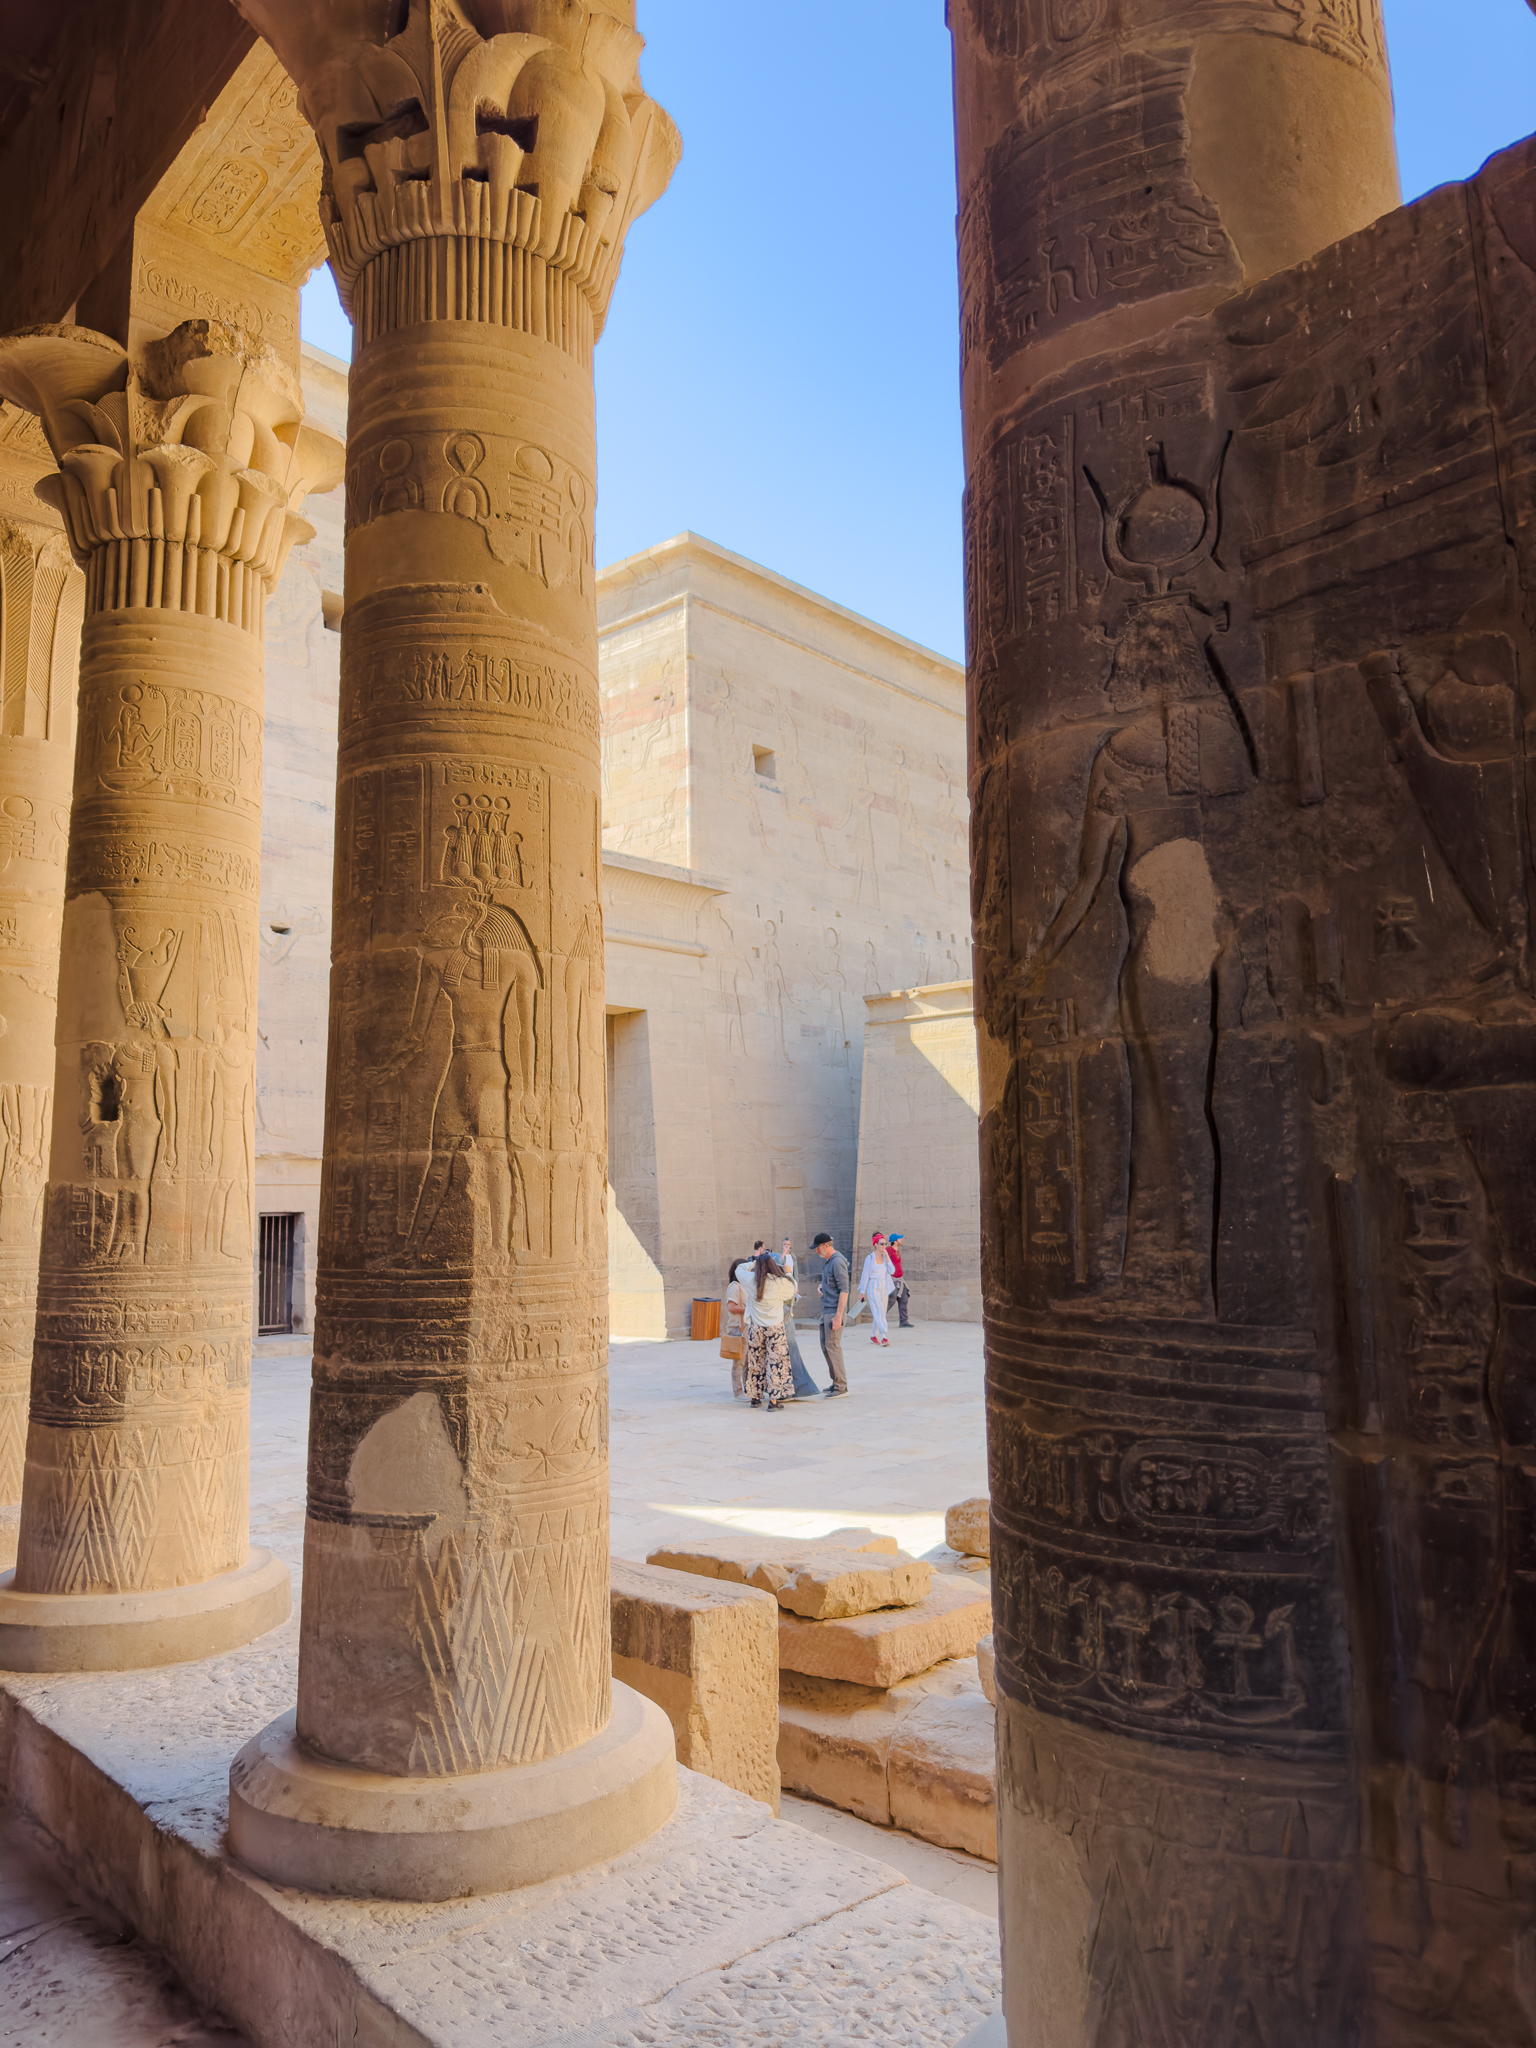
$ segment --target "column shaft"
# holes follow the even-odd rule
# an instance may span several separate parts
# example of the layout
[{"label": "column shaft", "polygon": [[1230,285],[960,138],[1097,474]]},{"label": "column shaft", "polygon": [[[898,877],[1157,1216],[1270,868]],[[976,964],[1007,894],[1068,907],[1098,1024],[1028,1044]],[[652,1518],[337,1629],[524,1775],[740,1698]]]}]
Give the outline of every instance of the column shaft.
[{"label": "column shaft", "polygon": [[53,1049],[60,924],[67,852],[75,698],[84,587],[62,534],[27,521],[0,526],[0,1015],[5,1019],[0,1038],[0,1510],[21,1498],[40,1239],[53,1097]]},{"label": "column shaft", "polygon": [[52,1129],[17,1570],[0,1589],[0,1664],[45,1669],[160,1662],[231,1646],[281,1619],[288,1607],[287,1568],[247,1546],[254,1141],[253,1127],[265,595],[304,524],[294,512],[310,484],[337,467],[338,445],[304,425],[298,379],[277,357],[221,323],[194,320],[129,355],[116,341],[67,325],[0,340],[0,390],[40,414],[60,471],[38,489],[62,514],[87,590],[59,981]]},{"label": "column shaft", "polygon": [[591,1737],[608,1718],[606,1372],[596,636],[590,534],[594,457],[590,369],[541,339],[495,325],[407,324],[362,345],[352,373],[348,447],[349,535],[341,697],[333,989],[298,1730],[316,1750],[384,1772],[425,1775],[536,1761]]},{"label": "column shaft", "polygon": [[61,958],[53,1142],[41,1257],[31,1416],[16,1587],[32,1593],[136,1591],[190,1584],[236,1567],[247,1545],[256,928],[260,849],[262,652],[256,635],[212,617],[164,608],[96,612],[83,632],[75,791]]},{"label": "column shaft", "polygon": [[446,1897],[553,1876],[635,1844],[676,1804],[675,1754],[665,1716],[611,1679],[607,1559],[605,1114],[591,357],[630,220],[663,190],[679,152],[672,126],[642,92],[631,0],[412,0],[395,34],[356,41],[300,0],[241,0],[292,74],[328,158],[323,211],[335,274],[357,330],[350,396],[333,976],[298,1707],[244,1749],[231,1768],[230,1840],[238,1854],[278,1881],[400,1897]]}]

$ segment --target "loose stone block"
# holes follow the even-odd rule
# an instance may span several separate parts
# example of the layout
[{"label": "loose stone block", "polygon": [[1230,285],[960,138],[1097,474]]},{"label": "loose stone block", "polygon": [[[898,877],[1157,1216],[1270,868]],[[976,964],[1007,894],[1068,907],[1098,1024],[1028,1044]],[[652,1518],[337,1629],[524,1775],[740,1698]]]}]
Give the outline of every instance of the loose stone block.
[{"label": "loose stone block", "polygon": [[982,1638],[977,1647],[978,1670],[983,1693],[995,1708],[996,1703],[994,1638],[991,1633]]},{"label": "loose stone block", "polygon": [[924,1555],[924,1559],[939,1573],[951,1575],[962,1572],[974,1576],[979,1583],[990,1585],[989,1559],[964,1553],[944,1544],[932,1546]]},{"label": "loose stone block", "polygon": [[896,1540],[863,1527],[838,1530],[821,1539],[757,1537],[745,1532],[700,1540],[683,1546],[662,1546],[647,1554],[650,1565],[749,1585],[764,1566],[797,1567],[829,1552],[896,1555],[899,1549]]},{"label": "loose stone block", "polygon": [[887,1775],[892,1746],[902,1722],[925,1698],[977,1693],[978,1679],[973,1660],[956,1658],[886,1690],[780,1671],[778,1765],[784,1788],[816,1799],[878,1825],[890,1825],[892,1817]]},{"label": "loose stone block", "polygon": [[997,1853],[996,1802],[996,1715],[990,1701],[980,1692],[924,1698],[900,1721],[891,1745],[886,1771],[892,1823],[926,1840],[996,1861]]},{"label": "loose stone block", "polygon": [[774,1565],[760,1568],[752,1583],[762,1585],[768,1577],[779,1606],[805,1619],[819,1620],[846,1618],[893,1608],[912,1608],[930,1596],[933,1575],[931,1565],[898,1553],[889,1557],[832,1552],[819,1559],[791,1568]]},{"label": "loose stone block", "polygon": [[781,1613],[779,1632],[780,1666],[809,1675],[842,1680],[883,1690],[946,1659],[970,1655],[991,1624],[991,1605],[972,1585],[938,1577],[927,1599],[917,1606],[819,1622]]},{"label": "loose stone block", "polygon": [[616,1559],[609,1566],[614,1677],[657,1703],[668,1715],[675,1733],[678,1762],[779,1809],[777,1607],[771,1596],[756,1588],[701,1580],[693,1575]]},{"label": "loose stone block", "polygon": [[964,1555],[984,1559],[990,1558],[990,1499],[981,1495],[949,1507],[945,1520],[946,1544]]}]

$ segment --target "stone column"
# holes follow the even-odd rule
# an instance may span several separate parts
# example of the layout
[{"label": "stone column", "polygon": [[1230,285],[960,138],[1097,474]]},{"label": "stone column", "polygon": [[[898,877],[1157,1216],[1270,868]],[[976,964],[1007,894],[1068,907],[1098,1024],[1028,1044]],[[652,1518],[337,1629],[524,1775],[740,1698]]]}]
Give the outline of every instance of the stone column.
[{"label": "stone column", "polygon": [[[1367,1705],[1331,1431],[1350,1415],[1346,1277],[1367,1255],[1354,1148],[1387,1120],[1368,1060],[1373,1003],[1389,1001],[1366,907],[1339,907],[1340,877],[1416,861],[1409,803],[1384,794],[1358,675],[1325,705],[1312,677],[1371,626],[1340,594],[1375,558],[1353,528],[1374,482],[1374,361],[1353,350],[1309,258],[1388,212],[1397,196],[1385,51],[1376,0],[1336,7],[1307,0],[954,0],[965,401],[970,773],[982,1127],[982,1219],[999,1719],[999,1838],[1007,2021],[1017,2048],[1103,2048],[1132,2040],[1211,2048],[1250,2038],[1341,2048],[1367,2036],[1357,1722]],[[1360,234],[1361,310],[1386,287]],[[1334,749],[1333,806],[1323,813],[1323,745]],[[1378,1194],[1372,1229],[1390,1233],[1391,1200]]]},{"label": "stone column", "polygon": [[39,488],[62,515],[86,581],[78,737],[61,955],[53,1132],[45,1210],[19,1550],[14,1582],[0,1590],[0,1666],[47,1669],[128,1666],[210,1653],[249,1639],[288,1612],[287,1568],[247,1544],[256,922],[260,834],[263,605],[294,538],[312,531],[295,511],[310,484],[339,468],[340,445],[304,426],[297,378],[272,352],[213,322],[192,321],[130,355],[114,340],[71,326],[35,330],[0,341],[0,391],[40,414],[60,471]]},{"label": "stone column", "polygon": [[[13,1562],[21,1494],[39,1248],[51,1121],[54,1022],[84,584],[60,527],[37,505],[37,516],[0,519],[0,1018],[0,1351],[0,1570]],[[38,470],[31,450],[6,442],[0,449],[4,486],[29,490]]]},{"label": "stone column", "polygon": [[341,39],[304,0],[249,0],[246,8],[295,77],[327,160],[326,215],[334,275],[354,320],[330,1044],[298,1711],[243,1752],[232,1773],[231,1840],[245,1860],[284,1883],[417,1898],[504,1887],[603,1857],[653,1831],[676,1799],[671,1734],[650,1704],[610,1682],[607,1534],[604,1099],[592,356],[630,220],[663,190],[677,156],[676,132],[640,89],[632,4],[542,0],[413,1],[402,32],[386,41]]}]

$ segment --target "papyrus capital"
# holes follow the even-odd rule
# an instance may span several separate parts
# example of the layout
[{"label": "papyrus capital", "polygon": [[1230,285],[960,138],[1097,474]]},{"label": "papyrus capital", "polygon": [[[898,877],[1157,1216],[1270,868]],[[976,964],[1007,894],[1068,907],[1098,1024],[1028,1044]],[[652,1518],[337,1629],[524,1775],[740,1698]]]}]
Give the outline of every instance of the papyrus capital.
[{"label": "papyrus capital", "polygon": [[[305,0],[242,0],[242,9],[272,44],[300,87],[300,106],[316,131],[326,160],[321,209],[339,292],[367,334],[424,319],[475,319],[516,326],[577,347],[587,337],[532,302],[574,285],[590,310],[580,327],[600,333],[630,222],[664,191],[682,150],[674,123],[642,91],[637,63],[643,43],[622,0],[412,0],[405,28],[389,36],[387,10],[370,0],[341,0],[326,8]],[[418,244],[418,264],[407,274],[389,276],[385,302],[360,304],[359,281],[375,256]]]}]

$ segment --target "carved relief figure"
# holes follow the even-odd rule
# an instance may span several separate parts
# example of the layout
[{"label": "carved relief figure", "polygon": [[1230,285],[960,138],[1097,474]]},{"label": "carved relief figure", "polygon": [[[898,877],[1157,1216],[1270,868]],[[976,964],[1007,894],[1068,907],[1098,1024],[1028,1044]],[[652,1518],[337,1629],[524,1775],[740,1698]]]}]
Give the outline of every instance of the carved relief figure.
[{"label": "carved relief figure", "polygon": [[[531,1133],[536,1128],[534,1002],[544,980],[535,948],[516,911],[483,898],[456,906],[434,920],[422,938],[416,999],[398,1056],[374,1078],[391,1081],[421,1061],[440,1005],[449,1014],[449,1056],[432,1104],[428,1170],[410,1208],[405,1247],[409,1255],[421,1255],[442,1212],[456,1165],[463,1175],[470,1214],[489,1218],[489,1237],[483,1250],[500,1261],[512,1257],[517,1161],[510,1137],[510,1116],[516,1113]],[[468,1257],[471,1247],[455,1232],[445,1247],[447,1257]]]},{"label": "carved relief figure", "polygon": [[1120,974],[1119,1004],[1132,1075],[1132,1207],[1125,1284],[1190,1309],[1211,1309],[1213,1140],[1206,1102],[1212,1051],[1213,978],[1228,922],[1202,843],[1202,811],[1208,802],[1238,796],[1250,787],[1253,774],[1240,730],[1195,632],[1189,601],[1150,599],[1132,610],[1116,644],[1108,687],[1112,705],[1124,720],[1105,733],[1094,759],[1082,824],[1076,878],[1022,964],[1017,985],[1038,988],[1082,926],[1102,888],[1119,889],[1130,924],[1130,946]]}]

